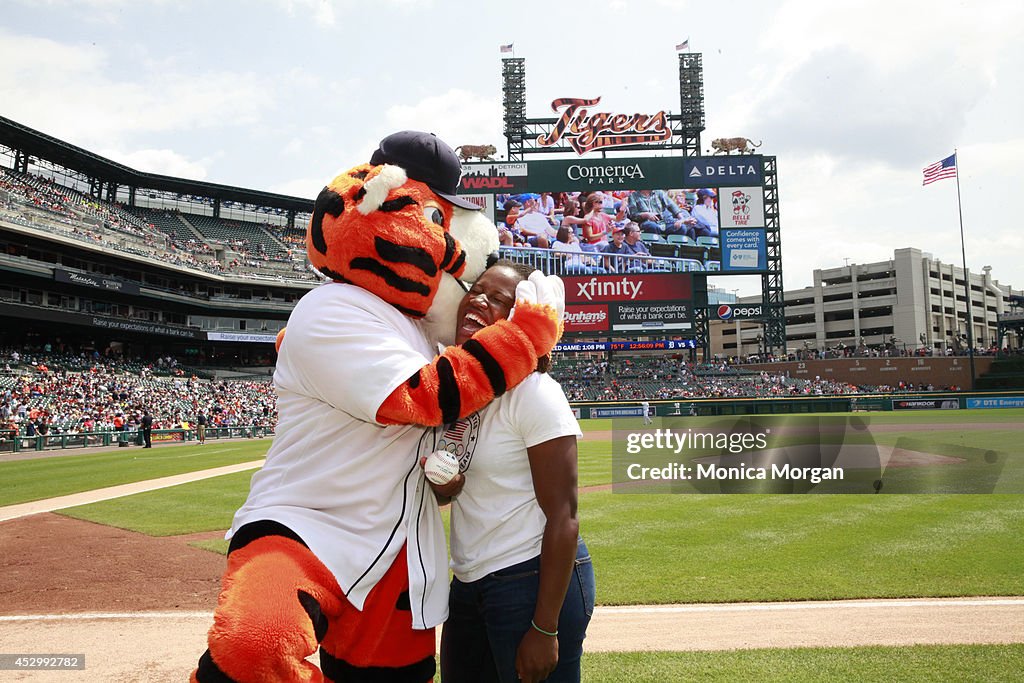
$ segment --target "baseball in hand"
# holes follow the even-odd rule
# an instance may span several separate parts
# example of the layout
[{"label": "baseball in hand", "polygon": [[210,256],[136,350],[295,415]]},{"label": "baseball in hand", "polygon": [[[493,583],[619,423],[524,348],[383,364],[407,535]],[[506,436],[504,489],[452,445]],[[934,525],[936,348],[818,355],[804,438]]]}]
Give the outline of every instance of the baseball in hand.
[{"label": "baseball in hand", "polygon": [[428,456],[424,465],[424,470],[426,478],[431,482],[437,485],[442,486],[449,483],[459,472],[459,462],[455,455],[445,450],[440,450],[432,453]]}]

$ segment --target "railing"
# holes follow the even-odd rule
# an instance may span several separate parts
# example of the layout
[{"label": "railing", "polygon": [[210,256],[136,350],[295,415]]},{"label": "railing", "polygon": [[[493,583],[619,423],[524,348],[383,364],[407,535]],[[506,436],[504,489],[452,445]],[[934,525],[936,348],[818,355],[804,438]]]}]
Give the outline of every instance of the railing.
[{"label": "railing", "polygon": [[[86,432],[71,434],[53,434],[28,436],[16,435],[7,429],[0,432],[0,454],[30,451],[42,451],[127,445],[142,445],[144,441],[140,430],[119,431]],[[264,438],[274,436],[273,428],[260,426],[243,425],[227,427],[207,427],[205,435],[206,440],[249,438]],[[177,428],[175,429],[153,429],[151,436],[151,443],[186,442],[197,441],[197,430]]]},{"label": "railing", "polygon": [[[547,274],[568,275],[584,275],[656,272],[684,272],[705,271],[704,265],[697,259],[647,255],[607,254],[596,252],[565,252],[536,248],[503,246],[500,250],[501,258],[528,265]],[[566,266],[566,260],[595,264],[581,267]]]}]

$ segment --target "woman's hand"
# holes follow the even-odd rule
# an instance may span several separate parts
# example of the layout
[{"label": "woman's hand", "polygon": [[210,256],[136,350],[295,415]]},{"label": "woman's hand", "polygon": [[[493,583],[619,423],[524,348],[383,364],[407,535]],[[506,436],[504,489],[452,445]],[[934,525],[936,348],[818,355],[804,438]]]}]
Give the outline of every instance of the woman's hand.
[{"label": "woman's hand", "polygon": [[[457,473],[447,484],[441,485],[436,484],[427,479],[428,483],[441,503],[447,503],[452,498],[460,493],[465,483],[465,476],[461,473]],[[426,461],[426,456],[421,456],[419,462],[421,469],[424,468]]]},{"label": "woman's hand", "polygon": [[516,653],[515,667],[520,679],[524,683],[534,683],[545,680],[554,670],[558,661],[558,637],[543,634],[531,627],[526,633],[520,643]]}]

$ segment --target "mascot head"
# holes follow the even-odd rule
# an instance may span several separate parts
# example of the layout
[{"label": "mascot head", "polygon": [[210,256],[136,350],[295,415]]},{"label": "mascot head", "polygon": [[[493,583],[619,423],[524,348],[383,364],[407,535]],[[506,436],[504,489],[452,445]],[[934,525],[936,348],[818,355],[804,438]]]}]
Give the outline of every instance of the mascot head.
[{"label": "mascot head", "polygon": [[414,131],[402,131],[384,138],[368,163],[351,169],[337,176],[318,196],[306,238],[309,261],[325,276],[365,288],[411,317],[425,319],[427,333],[435,340],[449,344],[454,333],[456,308],[464,290],[459,281],[473,282],[484,270],[489,256],[498,250],[498,236],[494,225],[478,211],[478,207],[456,195],[462,167],[453,149],[432,134]]}]

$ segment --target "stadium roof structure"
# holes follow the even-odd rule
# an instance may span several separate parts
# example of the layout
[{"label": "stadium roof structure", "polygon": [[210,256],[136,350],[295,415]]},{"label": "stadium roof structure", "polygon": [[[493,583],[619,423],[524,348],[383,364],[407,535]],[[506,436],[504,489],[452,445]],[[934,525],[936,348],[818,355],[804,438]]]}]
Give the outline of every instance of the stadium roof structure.
[{"label": "stadium roof structure", "polygon": [[314,200],[238,187],[172,177],[163,175],[141,172],[25,126],[0,115],[0,143],[34,157],[46,160],[102,181],[139,189],[151,189],[251,204],[260,206],[312,213]]}]

